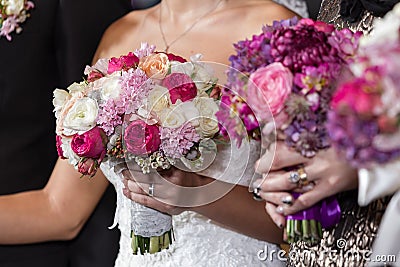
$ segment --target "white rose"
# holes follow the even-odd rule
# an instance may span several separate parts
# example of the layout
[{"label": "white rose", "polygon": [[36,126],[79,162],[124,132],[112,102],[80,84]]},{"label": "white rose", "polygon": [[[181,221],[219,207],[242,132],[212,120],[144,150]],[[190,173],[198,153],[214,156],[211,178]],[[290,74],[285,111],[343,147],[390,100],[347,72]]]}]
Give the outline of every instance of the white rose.
[{"label": "white rose", "polygon": [[189,76],[191,76],[193,73],[195,69],[193,63],[189,62],[183,62],[185,63],[174,61],[172,61],[171,64],[171,73],[183,73]]},{"label": "white rose", "polygon": [[199,97],[194,100],[195,105],[196,107],[199,111],[201,117],[199,121],[200,125],[200,135],[203,137],[212,137],[215,133],[219,132],[218,121],[215,115],[219,108],[215,100],[208,97]]},{"label": "white rose", "polygon": [[98,81],[102,83],[101,91],[101,95],[102,99],[106,101],[110,99],[116,99],[119,97],[121,90],[120,77],[121,77],[119,73],[115,73],[111,75],[110,76],[99,79]]},{"label": "white rose", "polygon": [[194,127],[198,127],[199,125],[199,121],[200,113],[198,109],[192,101],[182,102],[179,99],[173,107],[175,111],[181,114],[185,118],[186,122],[190,122]]},{"label": "white rose", "polygon": [[148,102],[148,110],[153,111],[158,115],[162,110],[168,108],[171,104],[169,92],[167,88],[157,85],[156,85],[154,89],[151,90],[147,98]]},{"label": "white rose", "polygon": [[67,88],[70,93],[70,94],[74,94],[83,93],[85,91],[86,87],[86,83],[84,82],[76,83],[76,82],[72,84]]},{"label": "white rose", "polygon": [[71,98],[70,94],[66,91],[61,89],[55,89],[53,92],[53,102],[54,110],[56,114],[56,118],[60,117],[59,116],[59,114],[63,108],[66,102]]},{"label": "white rose", "polygon": [[177,128],[181,126],[185,123],[186,120],[182,113],[175,109],[167,108],[161,111],[159,116],[160,118],[161,124],[163,127],[172,128]]},{"label": "white rose", "polygon": [[25,1],[23,0],[3,0],[2,3],[2,5],[6,7],[5,9],[5,13],[8,15],[17,15],[23,10],[25,3]]},{"label": "white rose", "polygon": [[217,81],[218,80],[215,76],[214,70],[208,65],[204,63],[196,63],[196,68],[195,72],[193,76],[193,81],[195,82],[196,86],[200,92],[204,92],[211,88]]},{"label": "white rose", "polygon": [[72,139],[71,137],[64,137],[64,135],[61,139],[61,147],[63,152],[63,156],[68,159],[68,162],[77,169],[78,164],[80,160],[80,157],[74,153],[71,147],[71,143]]},{"label": "white rose", "polygon": [[91,129],[96,125],[96,121],[98,114],[98,109],[99,111],[98,105],[96,101],[92,99],[87,97],[82,98],[77,100],[68,112],[64,120],[64,135],[70,135],[87,131]]}]

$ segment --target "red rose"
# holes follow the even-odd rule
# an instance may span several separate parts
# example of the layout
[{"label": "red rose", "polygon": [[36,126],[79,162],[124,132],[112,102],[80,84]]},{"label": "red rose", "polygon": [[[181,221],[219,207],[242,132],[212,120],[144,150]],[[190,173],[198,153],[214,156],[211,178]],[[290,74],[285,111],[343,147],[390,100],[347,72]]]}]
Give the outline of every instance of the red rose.
[{"label": "red rose", "polygon": [[103,142],[102,133],[103,135],[102,131],[99,127],[95,127],[90,130],[80,135],[78,134],[74,135],[70,145],[72,149],[78,156],[88,158],[96,158],[96,159],[101,157],[105,154],[106,150],[105,146]]},{"label": "red rose", "polygon": [[169,89],[170,97],[171,101],[174,105],[179,98],[183,102],[188,101],[196,97],[197,93],[197,88],[195,84],[189,76],[183,73],[172,73],[166,77],[163,81],[163,86]]},{"label": "red rose", "polygon": [[158,150],[161,143],[159,127],[156,125],[147,125],[144,121],[140,120],[136,120],[131,122],[125,130],[124,135],[124,139],[126,146],[127,150],[133,154],[138,156],[145,155],[149,154]]}]

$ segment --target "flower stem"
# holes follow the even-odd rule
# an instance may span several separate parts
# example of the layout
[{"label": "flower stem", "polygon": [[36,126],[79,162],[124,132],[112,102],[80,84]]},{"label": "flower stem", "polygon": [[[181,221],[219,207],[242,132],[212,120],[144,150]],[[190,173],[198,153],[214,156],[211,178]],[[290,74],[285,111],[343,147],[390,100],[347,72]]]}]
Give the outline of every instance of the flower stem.
[{"label": "flower stem", "polygon": [[135,235],[132,230],[131,233],[131,238],[132,238],[131,242],[132,252],[134,255],[147,253],[154,254],[161,251],[163,249],[167,249],[172,242],[172,229],[159,236],[148,237],[144,237],[139,235]]}]

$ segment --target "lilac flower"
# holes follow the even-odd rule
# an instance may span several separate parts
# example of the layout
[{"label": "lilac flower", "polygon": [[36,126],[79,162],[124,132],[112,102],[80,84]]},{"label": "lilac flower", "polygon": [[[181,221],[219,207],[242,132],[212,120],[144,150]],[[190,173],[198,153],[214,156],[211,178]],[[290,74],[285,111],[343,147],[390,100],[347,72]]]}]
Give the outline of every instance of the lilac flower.
[{"label": "lilac flower", "polygon": [[176,158],[180,158],[186,154],[192,148],[194,144],[200,140],[200,135],[196,131],[194,127],[190,123],[186,123],[178,128],[167,128],[165,127],[161,129],[161,143],[160,148],[164,153],[167,157]]}]

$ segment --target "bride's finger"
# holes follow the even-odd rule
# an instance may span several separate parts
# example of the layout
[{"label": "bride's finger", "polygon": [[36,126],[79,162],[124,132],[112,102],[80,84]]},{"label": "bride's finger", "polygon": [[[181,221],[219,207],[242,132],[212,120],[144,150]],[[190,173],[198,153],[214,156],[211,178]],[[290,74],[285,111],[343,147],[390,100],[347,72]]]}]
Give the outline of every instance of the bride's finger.
[{"label": "bride's finger", "polygon": [[284,215],[292,214],[297,212],[308,208],[312,206],[324,198],[328,196],[327,189],[328,187],[322,183],[315,186],[314,189],[301,195],[295,200],[294,199],[293,205],[289,206],[282,206],[282,210]]},{"label": "bride's finger", "polygon": [[265,201],[278,205],[283,205],[281,204],[290,205],[292,204],[294,200],[292,195],[286,192],[265,192],[261,191],[260,194],[260,195]]},{"label": "bride's finger", "polygon": [[[289,181],[287,177],[284,177],[288,174],[285,172],[275,172],[274,173],[270,173],[267,177],[263,179],[261,183],[257,185],[261,190],[261,191],[268,192],[275,192],[290,191],[298,187],[298,184],[292,183]],[[257,180],[254,184],[256,185],[258,181]]]},{"label": "bride's finger", "polygon": [[286,222],[285,217],[277,212],[276,211],[277,206],[271,203],[267,202],[266,203],[265,208],[267,212],[276,225],[281,229],[284,227]]},{"label": "bride's finger", "polygon": [[288,167],[303,164],[309,161],[310,160],[304,157],[301,154],[297,152],[292,150],[292,149],[282,142],[277,142],[276,149],[271,168],[272,171],[277,170]]}]

